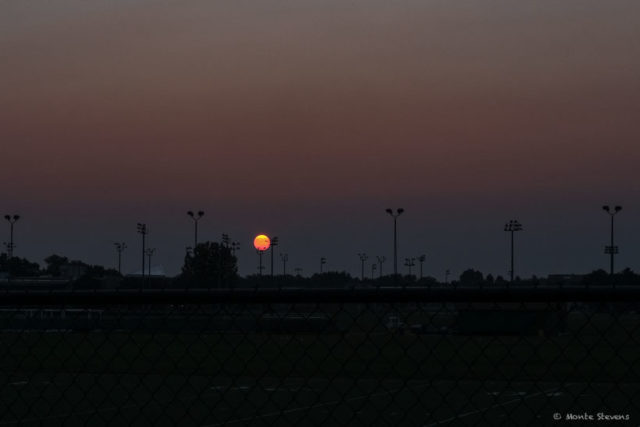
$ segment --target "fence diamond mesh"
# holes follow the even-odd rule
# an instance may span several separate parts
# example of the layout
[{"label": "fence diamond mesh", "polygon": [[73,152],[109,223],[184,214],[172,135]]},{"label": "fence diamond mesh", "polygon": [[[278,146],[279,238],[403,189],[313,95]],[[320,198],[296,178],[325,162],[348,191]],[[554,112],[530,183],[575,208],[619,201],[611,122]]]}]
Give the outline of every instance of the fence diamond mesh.
[{"label": "fence diamond mesh", "polygon": [[634,289],[460,289],[248,290],[115,292],[6,292],[0,299],[0,426],[22,425],[71,426],[318,426],[555,425],[588,421],[640,425],[640,363],[638,291]]}]

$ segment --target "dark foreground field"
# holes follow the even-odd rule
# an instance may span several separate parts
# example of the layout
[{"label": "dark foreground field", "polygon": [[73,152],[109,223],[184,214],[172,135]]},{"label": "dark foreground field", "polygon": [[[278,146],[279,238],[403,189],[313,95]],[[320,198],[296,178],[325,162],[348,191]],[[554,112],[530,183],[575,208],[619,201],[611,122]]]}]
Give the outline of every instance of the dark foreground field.
[{"label": "dark foreground field", "polygon": [[[591,414],[597,421],[598,413],[631,418],[606,425],[640,425],[640,346],[638,342],[638,318],[635,314],[569,313],[566,326],[559,334],[463,336],[453,328],[442,328],[442,323],[455,322],[454,312],[416,310],[402,318],[409,321],[405,330],[387,328],[388,317],[398,312],[381,312],[361,307],[361,311],[341,312],[342,318],[333,317],[340,325],[322,332],[220,331],[157,331],[111,329],[78,331],[30,330],[0,332],[0,425],[127,426],[200,426],[267,425],[274,426],[339,425],[424,426],[447,425],[559,425],[569,421],[554,421],[554,414]],[[437,328],[423,328],[420,333],[410,332],[409,323],[418,320]],[[171,324],[171,313],[164,320]]]}]

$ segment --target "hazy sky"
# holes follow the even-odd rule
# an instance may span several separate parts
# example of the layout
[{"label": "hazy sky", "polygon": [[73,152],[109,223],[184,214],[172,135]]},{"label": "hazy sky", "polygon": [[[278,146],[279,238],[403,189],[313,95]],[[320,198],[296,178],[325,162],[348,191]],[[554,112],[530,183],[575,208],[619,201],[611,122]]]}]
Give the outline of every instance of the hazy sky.
[{"label": "hazy sky", "polygon": [[506,276],[508,268],[508,239],[502,225],[515,217],[526,227],[517,237],[517,272],[523,275],[589,271],[609,264],[602,248],[608,242],[608,220],[600,208],[603,203],[623,204],[624,210],[617,218],[620,252],[617,264],[640,270],[640,185],[640,3],[634,0],[451,1],[411,0],[123,1],[18,1],[0,0],[0,206],[3,212],[24,215],[16,227],[16,255],[39,261],[54,251],[86,262],[115,265],[114,241],[126,241],[125,272],[138,269],[140,245],[135,223],[148,222],[150,245],[158,249],[153,264],[162,264],[171,275],[179,271],[185,247],[192,243],[192,225],[185,210],[205,209],[200,240],[217,239],[225,232],[241,242],[240,273],[255,272],[257,261],[251,238],[259,232],[280,236],[282,250],[289,253],[289,268],[302,267],[305,274],[317,271],[319,256],[327,256],[328,268],[359,273],[358,252],[387,256],[386,271],[391,271],[392,220],[383,212],[386,207],[405,207],[406,213],[400,219],[400,259],[426,253],[425,273],[441,278],[446,267],[455,275],[469,267]]}]

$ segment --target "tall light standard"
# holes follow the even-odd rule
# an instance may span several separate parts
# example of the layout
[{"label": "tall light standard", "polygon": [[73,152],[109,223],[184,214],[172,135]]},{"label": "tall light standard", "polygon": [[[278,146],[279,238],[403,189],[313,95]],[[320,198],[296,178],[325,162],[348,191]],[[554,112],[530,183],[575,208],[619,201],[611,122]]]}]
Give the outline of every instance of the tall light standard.
[{"label": "tall light standard", "polygon": [[405,262],[404,265],[408,267],[409,275],[410,276],[412,276],[412,268],[415,264],[415,258],[405,258]]},{"label": "tall light standard", "polygon": [[148,275],[150,278],[151,274],[151,261],[152,257],[155,252],[156,249],[154,248],[148,248],[145,252],[148,258]]},{"label": "tall light standard", "polygon": [[358,256],[361,262],[361,280],[364,280],[364,266],[365,262],[368,258],[368,256],[364,253],[358,253]]},{"label": "tall light standard", "polygon": [[269,249],[270,245],[271,245],[271,241],[268,236],[262,234],[255,237],[254,242],[254,246],[259,256],[259,265],[258,269],[259,271],[259,275],[262,276],[263,267],[262,262],[262,257],[264,252]]},{"label": "tall light standard", "polygon": [[14,241],[13,237],[14,233],[14,224],[20,219],[20,215],[5,215],[4,218],[9,222],[10,226],[10,239],[9,243],[7,247],[8,253],[8,257],[9,259],[13,258]]},{"label": "tall light standard", "polygon": [[609,214],[611,219],[610,224],[610,246],[605,246],[605,254],[610,254],[610,275],[614,275],[614,256],[619,252],[617,246],[614,246],[614,216],[623,209],[621,206],[616,206],[612,209],[609,205],[605,205],[601,208],[608,214]]},{"label": "tall light standard", "polygon": [[204,215],[204,211],[198,211],[195,215],[193,211],[188,211],[187,214],[189,216],[193,219],[194,223],[194,249],[197,245],[198,239],[198,222],[202,217]]},{"label": "tall light standard", "polygon": [[145,274],[145,257],[146,253],[145,252],[146,236],[148,233],[147,225],[143,223],[138,223],[137,226],[137,231],[142,237],[142,274],[142,278],[144,278]]},{"label": "tall light standard", "polygon": [[424,255],[419,256],[418,261],[419,259],[420,267],[420,279],[424,278],[423,277],[423,263],[424,263],[426,259],[426,255],[422,254]]},{"label": "tall light standard", "polygon": [[376,256],[379,267],[379,276],[381,279],[382,275],[382,264],[386,261],[386,257],[384,256]]},{"label": "tall light standard", "polygon": [[270,252],[270,274],[273,279],[274,271],[274,247],[278,245],[278,238],[279,237],[275,236],[271,239]]},{"label": "tall light standard", "polygon": [[325,257],[321,257],[320,260],[320,274],[324,273],[323,272],[323,267],[326,263],[326,261],[327,261]]},{"label": "tall light standard", "polygon": [[376,263],[372,263],[371,268],[371,279],[373,280],[375,279],[374,274],[377,267],[377,265]]},{"label": "tall light standard", "polygon": [[280,253],[280,257],[282,261],[283,265],[283,276],[286,276],[286,264],[288,260],[288,254],[284,253]]},{"label": "tall light standard", "polygon": [[516,220],[511,220],[505,224],[504,231],[511,233],[511,254],[510,281],[513,282],[514,280],[514,233],[523,229],[521,224]]},{"label": "tall light standard", "polygon": [[394,223],[394,275],[396,278],[398,274],[397,269],[397,218],[404,212],[404,208],[398,208],[394,214],[393,209],[387,208],[386,212],[393,217]]},{"label": "tall light standard", "polygon": [[116,250],[118,254],[118,271],[121,275],[121,258],[122,254],[127,247],[127,245],[123,242],[119,242],[121,243],[114,243]]}]

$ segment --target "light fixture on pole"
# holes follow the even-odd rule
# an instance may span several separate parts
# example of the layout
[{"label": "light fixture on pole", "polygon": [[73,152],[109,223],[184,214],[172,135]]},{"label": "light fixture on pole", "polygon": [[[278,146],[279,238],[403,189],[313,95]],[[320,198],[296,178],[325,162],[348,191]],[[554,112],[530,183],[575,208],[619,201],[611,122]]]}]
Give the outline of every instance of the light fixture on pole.
[{"label": "light fixture on pole", "polygon": [[195,213],[192,211],[188,211],[187,214],[190,218],[191,217],[194,222],[194,248],[197,246],[198,242],[198,221],[203,217],[204,213],[204,211],[197,211],[199,212]]}]

